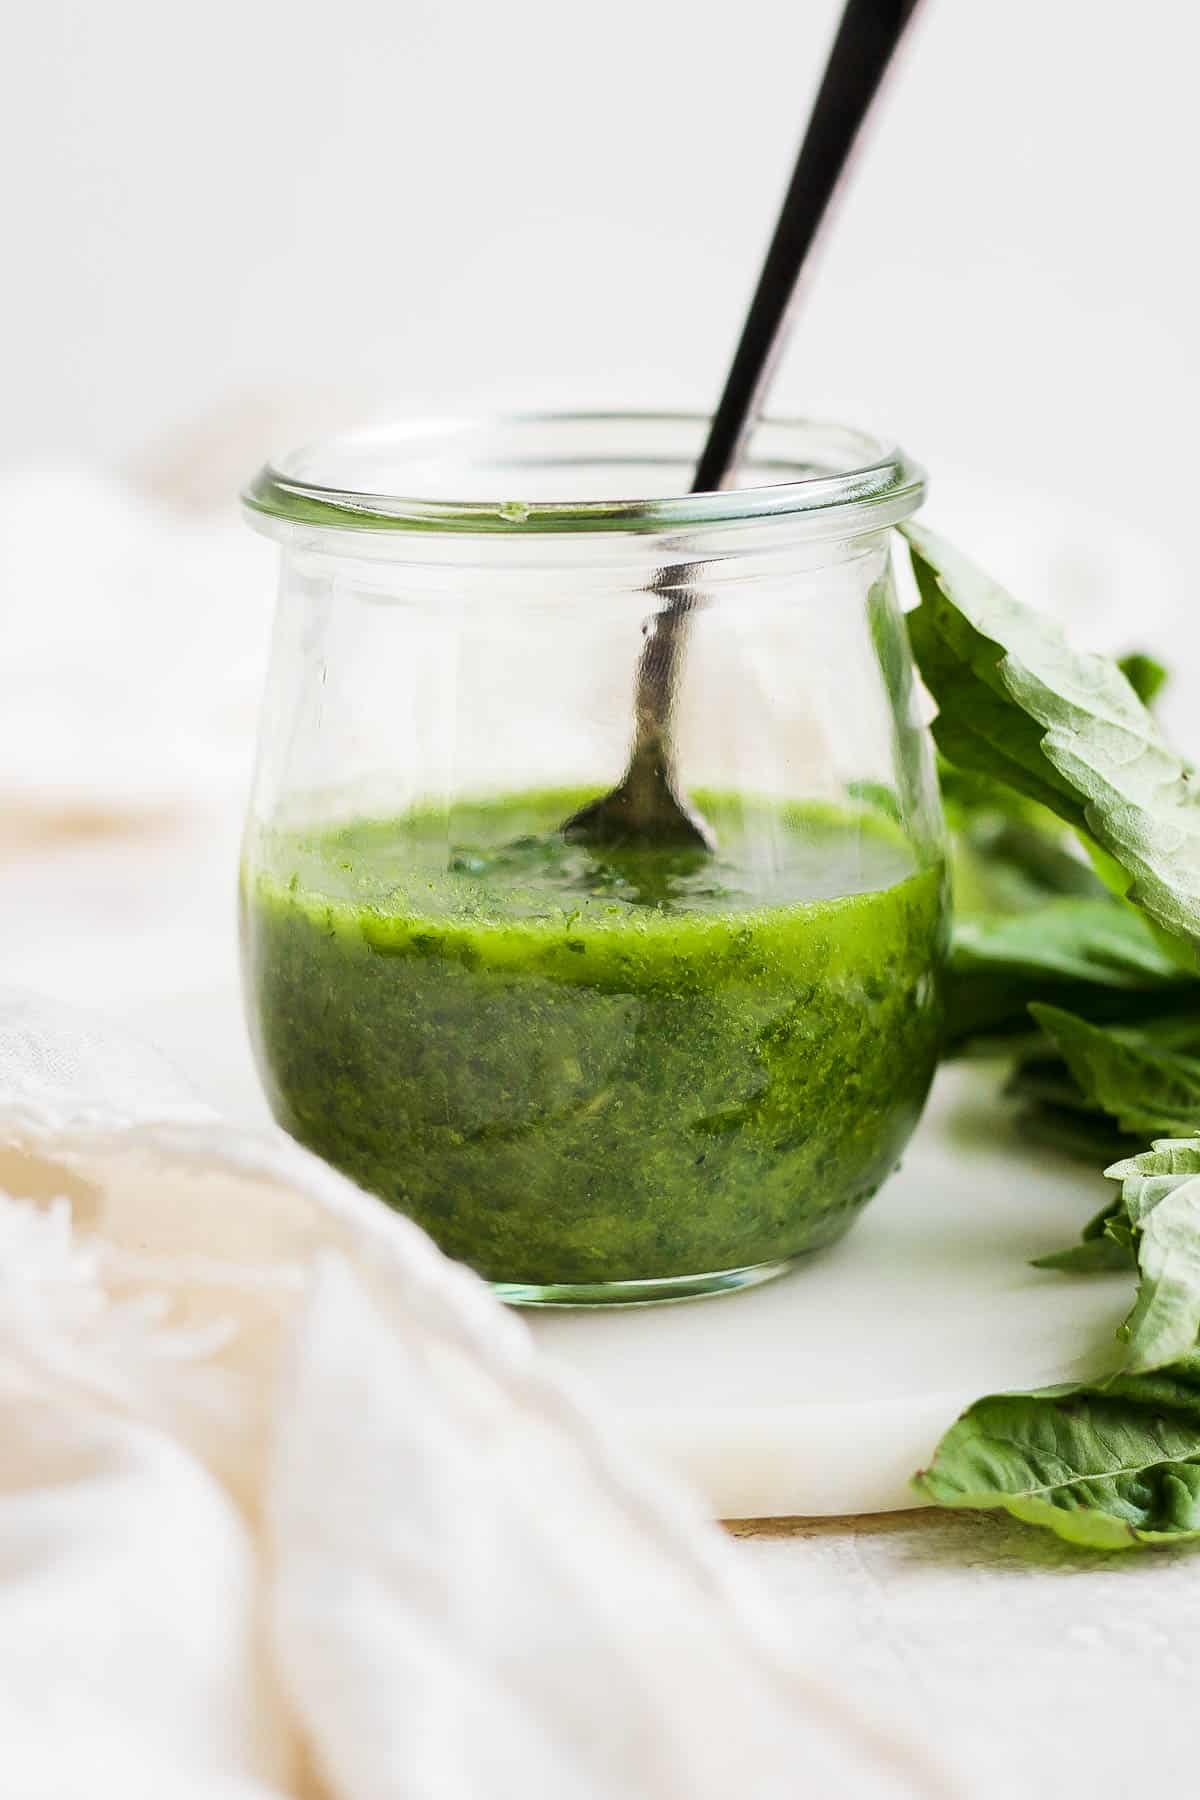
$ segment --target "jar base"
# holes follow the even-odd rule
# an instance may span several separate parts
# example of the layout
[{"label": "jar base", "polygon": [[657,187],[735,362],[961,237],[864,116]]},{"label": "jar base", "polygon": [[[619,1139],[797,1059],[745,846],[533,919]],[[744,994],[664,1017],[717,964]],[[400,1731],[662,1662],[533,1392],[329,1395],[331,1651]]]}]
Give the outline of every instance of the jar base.
[{"label": "jar base", "polygon": [[789,1272],[801,1258],[796,1257],[730,1269],[683,1276],[609,1282],[541,1284],[492,1282],[492,1290],[504,1303],[517,1307],[544,1308],[623,1308],[674,1303],[717,1296],[768,1282]]}]

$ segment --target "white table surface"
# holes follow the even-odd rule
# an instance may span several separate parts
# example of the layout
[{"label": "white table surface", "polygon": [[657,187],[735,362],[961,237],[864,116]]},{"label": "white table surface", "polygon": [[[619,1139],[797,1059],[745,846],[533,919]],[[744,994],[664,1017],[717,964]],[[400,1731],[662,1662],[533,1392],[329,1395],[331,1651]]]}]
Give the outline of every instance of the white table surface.
[{"label": "white table surface", "polygon": [[[792,1627],[799,1649],[847,1692],[862,1694],[940,1749],[970,1800],[1016,1796],[1119,1800],[1159,1788],[1186,1795],[1195,1785],[1200,1659],[1200,1561],[1186,1553],[1103,1555],[1074,1552],[1041,1533],[995,1516],[916,1511],[855,1518],[775,1519],[731,1527]],[[243,1037],[229,1025],[234,985],[233,874],[235,847],[227,831],[204,840],[180,831],[175,836],[6,846],[0,897],[0,979],[96,1007],[155,1041],[214,1103],[247,1122],[264,1117]],[[214,872],[225,863],[230,907],[215,971],[212,957]]]}]

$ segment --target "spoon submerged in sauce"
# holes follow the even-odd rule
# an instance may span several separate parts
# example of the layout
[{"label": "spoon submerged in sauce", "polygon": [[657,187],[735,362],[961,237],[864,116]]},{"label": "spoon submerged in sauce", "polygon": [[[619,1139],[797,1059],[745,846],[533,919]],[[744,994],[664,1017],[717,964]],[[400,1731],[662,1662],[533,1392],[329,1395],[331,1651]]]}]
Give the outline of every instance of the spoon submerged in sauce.
[{"label": "spoon submerged in sauce", "polygon": [[[864,121],[918,0],[847,0],[797,160],[726,382],[691,486],[692,493],[715,492],[729,483],[761,408],[762,399],[789,331],[799,278]],[[584,806],[563,823],[562,832],[573,841],[598,844],[649,843],[711,851],[717,846],[712,828],[682,794],[675,767],[672,722],[688,617],[698,602],[692,567],[682,565],[660,570],[647,590],[666,601],[648,622],[635,682],[634,742],[626,772],[615,789]]]}]

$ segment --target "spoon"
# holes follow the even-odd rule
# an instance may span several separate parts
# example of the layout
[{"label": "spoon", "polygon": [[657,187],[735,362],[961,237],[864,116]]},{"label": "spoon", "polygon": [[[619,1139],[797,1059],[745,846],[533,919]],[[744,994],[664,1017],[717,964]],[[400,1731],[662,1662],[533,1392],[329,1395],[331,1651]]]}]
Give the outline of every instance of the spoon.
[{"label": "spoon", "polygon": [[[759,414],[762,399],[789,331],[799,277],[864,121],[918,0],[847,0],[746,321],[692,483],[692,493],[718,491],[729,481]],[[672,719],[688,616],[698,603],[691,566],[660,569],[647,590],[667,600],[646,626],[646,640],[636,672],[634,745],[624,777],[613,790],[579,809],[561,827],[570,840],[596,844],[643,843],[710,851],[717,846],[712,828],[679,790],[672,741]]]}]

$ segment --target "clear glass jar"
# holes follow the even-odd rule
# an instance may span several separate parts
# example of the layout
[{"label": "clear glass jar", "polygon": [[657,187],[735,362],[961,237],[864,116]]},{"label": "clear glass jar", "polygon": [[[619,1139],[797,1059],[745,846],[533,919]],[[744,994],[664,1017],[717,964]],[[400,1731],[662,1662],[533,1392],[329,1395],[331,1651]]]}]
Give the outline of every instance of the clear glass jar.
[{"label": "clear glass jar", "polygon": [[[266,468],[245,496],[253,521],[282,546],[281,590],[241,882],[245,998],[260,1068],[276,1117],[302,1142],[416,1221],[511,1300],[536,1304],[621,1303],[677,1298],[759,1282],[840,1235],[892,1169],[920,1113],[935,1064],[946,915],[942,820],[891,568],[891,528],[920,504],[923,476],[899,453],[842,427],[764,423],[734,491],[685,494],[707,422],[694,416],[538,416],[347,436]],[[630,753],[638,659],[683,585],[689,595],[669,743],[676,785],[715,830],[716,850],[575,843],[560,828],[580,805],[618,784]]]}]

